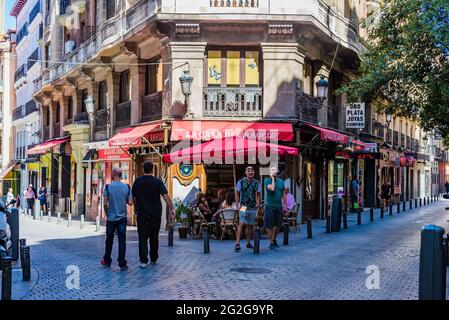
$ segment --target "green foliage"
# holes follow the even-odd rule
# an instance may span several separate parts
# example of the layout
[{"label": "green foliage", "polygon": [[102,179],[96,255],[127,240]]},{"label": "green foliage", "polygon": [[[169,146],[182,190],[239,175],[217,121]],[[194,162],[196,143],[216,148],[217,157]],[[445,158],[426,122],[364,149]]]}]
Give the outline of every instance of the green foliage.
[{"label": "green foliage", "polygon": [[437,128],[449,143],[449,0],[390,0],[381,5],[380,12],[376,26],[370,31],[366,52],[363,56],[359,70],[360,76],[354,79],[345,87],[340,89],[338,93],[347,93],[349,102],[355,102],[361,98],[366,101],[376,100],[389,102],[377,106],[379,112],[391,111],[397,115],[413,117],[419,120],[424,129],[429,130]]},{"label": "green foliage", "polygon": [[175,217],[176,222],[180,222],[184,227],[188,226],[190,219],[190,209],[181,202],[180,202],[176,204]]}]

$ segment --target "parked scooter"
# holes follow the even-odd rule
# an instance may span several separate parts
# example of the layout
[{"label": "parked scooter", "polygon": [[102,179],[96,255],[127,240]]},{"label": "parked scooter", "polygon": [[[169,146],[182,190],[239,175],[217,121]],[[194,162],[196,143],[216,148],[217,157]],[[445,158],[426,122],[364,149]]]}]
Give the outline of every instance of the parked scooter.
[{"label": "parked scooter", "polygon": [[7,222],[7,218],[10,214],[8,207],[16,203],[16,199],[12,199],[5,207],[1,202],[0,205],[0,268],[1,266],[1,258],[8,256],[11,256],[12,252],[11,231],[8,223]]}]

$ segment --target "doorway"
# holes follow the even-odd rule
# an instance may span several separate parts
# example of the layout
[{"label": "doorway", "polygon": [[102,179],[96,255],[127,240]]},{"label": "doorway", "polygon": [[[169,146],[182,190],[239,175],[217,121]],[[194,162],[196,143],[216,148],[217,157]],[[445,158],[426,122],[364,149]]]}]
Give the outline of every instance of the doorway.
[{"label": "doorway", "polygon": [[319,208],[319,188],[318,165],[315,163],[309,162],[305,162],[304,171],[304,179],[303,212],[303,223],[309,217],[312,219],[317,219],[320,217]]}]

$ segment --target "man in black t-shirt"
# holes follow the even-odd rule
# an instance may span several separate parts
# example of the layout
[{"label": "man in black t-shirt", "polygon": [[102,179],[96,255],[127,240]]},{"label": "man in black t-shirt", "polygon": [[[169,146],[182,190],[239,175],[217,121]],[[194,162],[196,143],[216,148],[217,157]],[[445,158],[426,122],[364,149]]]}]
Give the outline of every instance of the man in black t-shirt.
[{"label": "man in black t-shirt", "polygon": [[151,264],[155,264],[158,258],[158,245],[160,225],[161,224],[162,206],[160,199],[161,195],[170,208],[170,218],[173,219],[175,214],[175,210],[166,188],[162,181],[152,175],[153,171],[153,164],[150,160],[143,163],[144,175],[136,179],[132,187],[132,193],[137,215],[137,223],[139,243],[140,268],[145,268],[148,263],[148,239],[150,244],[150,256]]}]

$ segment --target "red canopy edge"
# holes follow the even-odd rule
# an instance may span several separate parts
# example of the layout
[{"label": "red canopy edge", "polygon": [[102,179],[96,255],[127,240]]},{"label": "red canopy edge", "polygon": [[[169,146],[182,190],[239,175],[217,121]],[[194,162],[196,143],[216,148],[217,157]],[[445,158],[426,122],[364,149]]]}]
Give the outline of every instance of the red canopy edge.
[{"label": "red canopy edge", "polygon": [[54,147],[70,140],[70,137],[65,137],[67,138],[58,139],[51,141],[47,141],[36,146],[26,151],[28,155],[42,154],[46,153],[46,150],[50,148]]}]

